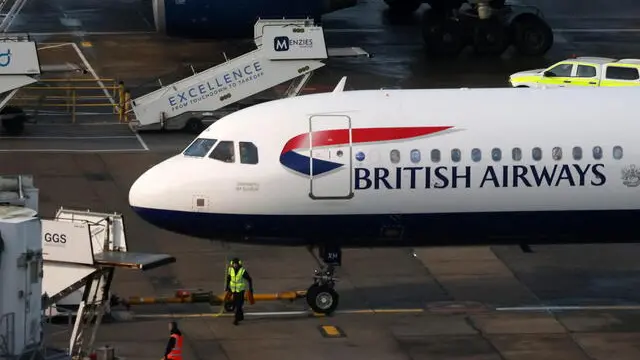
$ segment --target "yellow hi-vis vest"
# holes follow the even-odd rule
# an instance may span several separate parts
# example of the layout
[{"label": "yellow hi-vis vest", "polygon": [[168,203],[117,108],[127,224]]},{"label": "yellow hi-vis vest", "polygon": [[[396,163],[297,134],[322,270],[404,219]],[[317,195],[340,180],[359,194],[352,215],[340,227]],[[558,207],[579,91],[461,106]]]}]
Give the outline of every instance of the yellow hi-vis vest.
[{"label": "yellow hi-vis vest", "polygon": [[231,291],[235,293],[245,290],[245,282],[243,278],[244,272],[245,274],[245,270],[242,266],[237,273],[233,267],[230,267],[229,270],[230,282],[229,286]]}]

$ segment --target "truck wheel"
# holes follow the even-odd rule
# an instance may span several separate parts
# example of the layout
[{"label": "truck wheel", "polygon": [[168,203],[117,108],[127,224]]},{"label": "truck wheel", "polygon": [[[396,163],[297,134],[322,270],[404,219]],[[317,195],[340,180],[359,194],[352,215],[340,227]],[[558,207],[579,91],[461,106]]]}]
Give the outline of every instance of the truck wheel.
[{"label": "truck wheel", "polygon": [[531,56],[539,56],[545,54],[551,48],[554,39],[552,29],[540,18],[534,15],[529,14],[525,14],[517,17],[513,22],[511,26],[511,30],[514,46],[520,54]]},{"label": "truck wheel", "polygon": [[423,39],[426,46],[427,54],[435,56],[457,56],[465,46],[461,26],[459,22],[453,19],[446,17],[440,12],[436,12],[432,10],[429,10],[424,13],[422,20],[422,29]]},{"label": "truck wheel", "polygon": [[401,14],[410,14],[416,11],[422,4],[422,0],[384,0],[388,7],[391,12]]},{"label": "truck wheel", "polygon": [[17,136],[23,134],[26,120],[26,116],[22,115],[18,115],[10,119],[2,119],[2,126],[6,134],[12,136]]},{"label": "truck wheel", "polygon": [[473,28],[473,40],[474,52],[479,55],[500,55],[506,50],[509,45],[507,30],[498,20],[493,18],[489,19],[476,21]]},{"label": "truck wheel", "polygon": [[196,118],[190,118],[186,123],[183,129],[187,132],[193,134],[199,134],[204,130],[204,126],[201,120]]}]

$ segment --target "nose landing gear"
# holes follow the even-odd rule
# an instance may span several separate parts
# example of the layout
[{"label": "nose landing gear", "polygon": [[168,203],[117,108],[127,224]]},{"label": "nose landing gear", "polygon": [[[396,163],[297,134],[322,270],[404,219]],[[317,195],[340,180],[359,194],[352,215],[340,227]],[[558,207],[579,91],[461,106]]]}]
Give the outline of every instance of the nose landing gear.
[{"label": "nose landing gear", "polygon": [[339,246],[319,246],[319,256],[316,256],[313,248],[309,248],[309,251],[321,267],[315,270],[314,282],[307,291],[306,298],[307,303],[312,310],[316,313],[328,315],[334,312],[339,304],[339,294],[334,290],[335,284],[339,279],[335,275],[336,267],[341,266],[341,250]]}]

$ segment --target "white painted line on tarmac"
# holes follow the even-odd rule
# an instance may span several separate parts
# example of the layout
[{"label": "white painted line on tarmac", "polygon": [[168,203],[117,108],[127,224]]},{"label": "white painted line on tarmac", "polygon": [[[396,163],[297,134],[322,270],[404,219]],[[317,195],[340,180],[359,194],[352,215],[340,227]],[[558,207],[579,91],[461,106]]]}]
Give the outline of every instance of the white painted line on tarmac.
[{"label": "white painted line on tarmac", "polygon": [[[595,29],[587,28],[560,28],[556,29],[553,29],[553,32],[558,33],[618,33],[622,32],[633,33],[640,33],[640,28],[599,28]],[[383,33],[389,30],[382,29],[348,28],[336,29],[324,29],[324,33]]]},{"label": "white painted line on tarmac", "polygon": [[[72,45],[79,56],[89,71],[93,76],[96,81],[103,90],[104,93],[108,98],[112,105],[116,106],[116,110],[118,108],[115,101],[109,92],[106,88],[102,81],[100,81],[97,74],[76,43],[72,43]],[[150,149],[142,138],[138,133],[131,130],[144,150],[144,151],[148,151]]]},{"label": "white painted line on tarmac", "polygon": [[61,44],[57,44],[45,46],[36,49],[38,50],[38,51],[50,49],[63,47],[64,46],[68,46],[72,43],[59,43]]},{"label": "white painted line on tarmac", "polygon": [[0,149],[0,153],[5,153],[9,152],[13,153],[18,152],[28,152],[35,153],[39,152],[54,153],[123,153],[140,152],[144,152],[148,150],[136,148],[137,149],[81,149],[83,150],[75,149]]},{"label": "white painted line on tarmac", "polygon": [[640,33],[640,28],[603,28],[597,29],[575,28],[561,28],[559,29],[553,29],[554,32],[561,33]]},{"label": "white painted line on tarmac", "polygon": [[[40,116],[67,116],[70,114],[66,112],[46,111],[37,111],[37,115]],[[111,112],[76,112],[76,115],[81,116],[98,116],[115,115]],[[35,109],[34,111],[24,111],[31,114],[36,113]]]},{"label": "white painted line on tarmac", "polygon": [[143,139],[138,133],[139,132],[132,131],[134,130],[130,128],[130,129],[137,139],[138,141],[144,149],[145,151],[149,151],[149,148],[146,143]]},{"label": "white painted line on tarmac", "polygon": [[154,34],[158,33],[154,31],[125,31],[103,32],[96,32],[74,31],[64,31],[62,32],[29,32],[29,35],[34,36],[63,36],[67,35],[76,36],[83,36],[114,35],[127,35]]},{"label": "white painted line on tarmac", "polygon": [[631,310],[635,311],[640,310],[640,305],[603,305],[601,306],[595,305],[591,306],[533,306],[511,307],[502,307],[494,309],[497,311],[584,311],[607,310],[615,310],[619,311],[624,310]]},{"label": "white painted line on tarmac", "polygon": [[22,136],[18,137],[4,136],[0,136],[0,139],[5,139],[28,140],[104,140],[127,139],[134,139],[137,137],[131,135],[127,136]]},{"label": "white painted line on tarmac", "polygon": [[103,91],[111,103],[112,105],[116,106],[116,103],[104,84],[100,79],[97,74],[76,43],[71,44],[83,62],[87,69],[92,75]]},{"label": "white painted line on tarmac", "polygon": [[561,34],[555,34],[554,37],[554,43],[563,44],[569,43],[568,42],[568,41],[565,36],[564,36]]},{"label": "white painted line on tarmac", "polygon": [[[233,316],[233,313],[199,313],[195,314],[134,314],[133,318],[196,318],[205,318],[228,317]],[[423,313],[427,310],[417,308],[415,309],[368,309],[335,311],[334,314],[391,314],[414,313]],[[297,315],[320,316],[325,316],[321,314],[315,314],[309,311],[275,311],[271,312],[245,312],[244,316],[288,316]]]},{"label": "white painted line on tarmac", "polygon": [[75,123],[77,124],[69,123],[44,123],[28,124],[28,126],[47,126],[66,127],[70,127],[93,126],[122,126],[126,124],[124,124],[111,122],[93,122],[91,123]]}]

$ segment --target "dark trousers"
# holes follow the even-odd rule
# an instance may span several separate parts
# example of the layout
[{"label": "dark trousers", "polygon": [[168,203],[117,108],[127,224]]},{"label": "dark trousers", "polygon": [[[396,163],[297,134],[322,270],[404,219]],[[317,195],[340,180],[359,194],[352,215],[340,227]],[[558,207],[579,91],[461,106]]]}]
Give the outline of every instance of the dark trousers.
[{"label": "dark trousers", "polygon": [[243,308],[244,301],[245,295],[245,290],[238,292],[231,293],[233,297],[232,300],[234,306],[235,314],[235,319],[236,321],[240,321],[244,319]]}]

